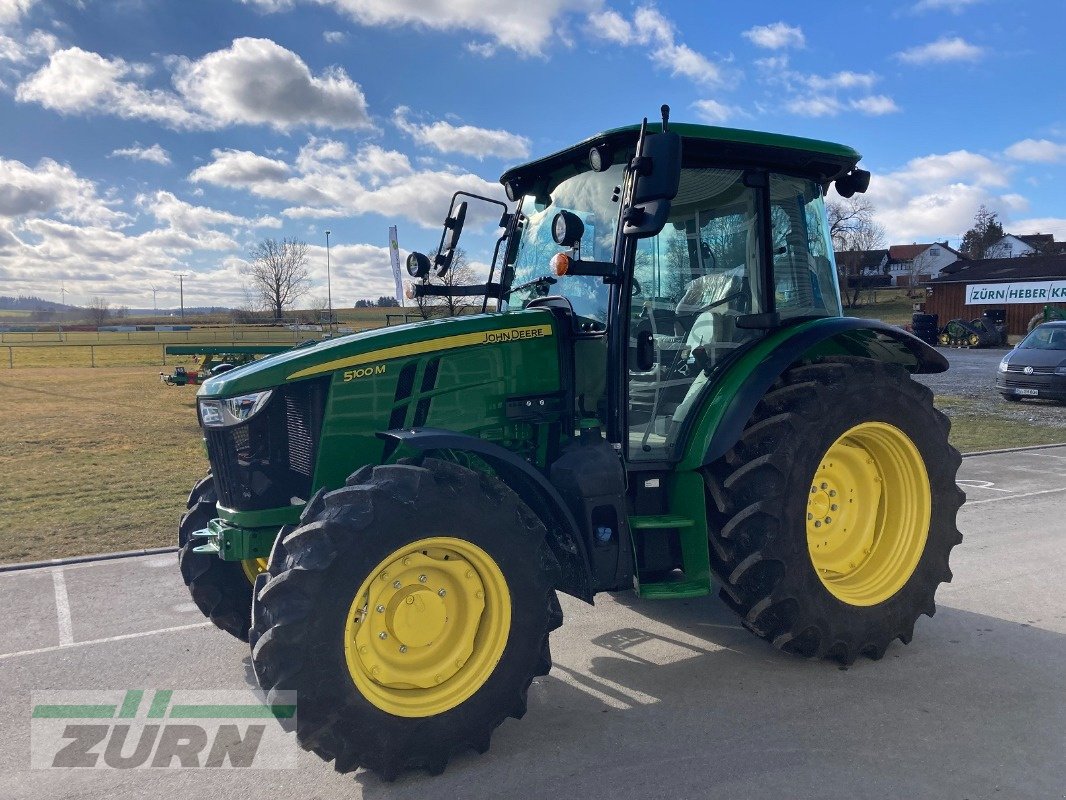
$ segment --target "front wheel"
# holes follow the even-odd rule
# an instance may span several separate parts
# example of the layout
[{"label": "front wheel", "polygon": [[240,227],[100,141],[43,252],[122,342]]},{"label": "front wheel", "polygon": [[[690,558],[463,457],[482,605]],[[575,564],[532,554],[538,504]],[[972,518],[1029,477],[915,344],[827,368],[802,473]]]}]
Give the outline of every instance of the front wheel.
[{"label": "front wheel", "polygon": [[179,522],[178,559],[180,572],[194,602],[201,612],[219,628],[244,641],[248,639],[252,593],[252,586],[258,573],[265,569],[267,560],[254,558],[238,562],[221,560],[216,554],[196,552],[195,548],[203,542],[192,537],[193,533],[206,527],[216,515],[217,494],[212,476],[208,475],[194,486],[187,501],[187,509]]},{"label": "front wheel", "polygon": [[312,499],[299,526],[284,537],[259,581],[253,611],[253,665],[260,684],[266,690],[296,690],[299,702],[297,736],[300,744],[347,772],[364,765],[389,780],[408,768],[440,773],[452,755],[465,749],[487,750],[492,731],[509,716],[519,718],[525,713],[526,693],[532,679],[551,668],[548,633],[562,622],[554,587],[559,567],[547,544],[545,526],[511,490],[497,480],[452,463],[428,459],[421,464],[367,467],[353,475],[345,487]]},{"label": "front wheel", "polygon": [[828,657],[850,665],[860,654],[879,659],[894,638],[909,643],[918,615],[935,613],[934,593],[940,583],[952,579],[947,557],[960,538],[955,517],[964,497],[954,480],[962,458],[948,442],[949,421],[933,407],[931,392],[897,366],[860,358],[837,357],[789,369],[760,402],[735,448],[705,472],[709,498],[711,560],[725,600],[743,619],[744,625],[779,648],[807,657]]}]

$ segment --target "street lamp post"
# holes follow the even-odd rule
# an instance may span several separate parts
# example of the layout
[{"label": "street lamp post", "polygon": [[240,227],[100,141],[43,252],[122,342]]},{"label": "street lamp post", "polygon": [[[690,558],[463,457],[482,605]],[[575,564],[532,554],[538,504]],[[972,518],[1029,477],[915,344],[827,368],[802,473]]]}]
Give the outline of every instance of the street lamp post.
[{"label": "street lamp post", "polygon": [[327,259],[327,289],[328,303],[329,325],[329,331],[332,336],[333,313],[331,294],[330,261],[330,250],[329,239],[331,231],[326,229],[325,233],[326,237]]}]

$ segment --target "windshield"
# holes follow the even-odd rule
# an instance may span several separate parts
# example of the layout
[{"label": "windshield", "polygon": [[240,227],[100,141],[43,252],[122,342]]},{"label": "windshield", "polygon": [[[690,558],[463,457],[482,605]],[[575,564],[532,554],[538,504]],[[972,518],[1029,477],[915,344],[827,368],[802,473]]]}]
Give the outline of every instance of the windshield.
[{"label": "windshield", "polygon": [[563,296],[569,300],[578,316],[606,323],[609,289],[600,277],[584,276],[568,276],[556,278],[549,265],[550,257],[564,250],[552,238],[552,221],[559,211],[566,210],[576,214],[585,226],[580,245],[581,260],[612,261],[618,214],[617,190],[622,184],[624,164],[617,164],[603,172],[587,171],[566,179],[553,188],[547,197],[526,196],[522,199],[520,236],[511,266],[514,271],[509,305],[520,307],[534,298],[550,295]]},{"label": "windshield", "polygon": [[1018,345],[1019,349],[1066,350],[1066,327],[1054,326],[1040,326],[1035,329]]}]

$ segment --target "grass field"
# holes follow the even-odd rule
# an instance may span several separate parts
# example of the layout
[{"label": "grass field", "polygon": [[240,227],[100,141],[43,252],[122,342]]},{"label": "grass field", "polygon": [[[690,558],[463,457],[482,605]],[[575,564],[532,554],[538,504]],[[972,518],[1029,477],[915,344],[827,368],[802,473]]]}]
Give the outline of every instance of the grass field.
[{"label": "grass field", "polygon": [[1034,419],[1026,419],[1024,407],[1002,403],[997,404],[998,410],[989,410],[987,404],[976,399],[956,396],[937,396],[936,403],[952,420],[951,441],[962,452],[977,452],[987,450],[1035,445],[1066,443],[1066,426],[1046,424]]},{"label": "grass field", "polygon": [[41,559],[174,544],[177,520],[191,485],[207,471],[194,411],[195,388],[167,387],[158,381],[158,370],[139,368],[82,369],[17,369],[0,372],[0,438],[4,443],[0,455],[0,562]]},{"label": "grass field", "polygon": [[896,289],[880,289],[873,294],[874,302],[866,303],[868,292],[862,292],[862,300],[865,304],[860,306],[844,309],[844,315],[871,319],[878,319],[893,325],[901,326],[911,324],[915,300],[907,297],[904,290]]},{"label": "grass field", "polygon": [[[158,382],[158,369],[142,367],[80,368],[62,369],[17,369],[0,372],[0,435],[4,444],[0,451],[0,563],[171,545],[175,541],[177,521],[190,486],[207,471],[194,409],[195,387],[168,387]],[[949,397],[937,399],[953,419],[952,442],[964,452],[1022,445],[1066,442],[1066,429],[1000,418],[981,411],[965,398]]]}]

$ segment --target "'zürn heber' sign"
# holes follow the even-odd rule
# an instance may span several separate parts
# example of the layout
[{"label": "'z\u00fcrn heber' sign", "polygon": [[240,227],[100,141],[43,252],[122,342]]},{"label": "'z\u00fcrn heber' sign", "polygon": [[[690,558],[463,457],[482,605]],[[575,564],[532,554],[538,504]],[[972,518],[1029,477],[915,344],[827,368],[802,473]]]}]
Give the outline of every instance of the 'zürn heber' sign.
[{"label": "'z\u00fcrn heber' sign", "polygon": [[1053,281],[1037,281],[1010,283],[984,284],[969,284],[966,288],[966,305],[989,305],[1066,302],[1066,280],[1057,280]]}]

